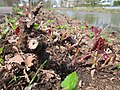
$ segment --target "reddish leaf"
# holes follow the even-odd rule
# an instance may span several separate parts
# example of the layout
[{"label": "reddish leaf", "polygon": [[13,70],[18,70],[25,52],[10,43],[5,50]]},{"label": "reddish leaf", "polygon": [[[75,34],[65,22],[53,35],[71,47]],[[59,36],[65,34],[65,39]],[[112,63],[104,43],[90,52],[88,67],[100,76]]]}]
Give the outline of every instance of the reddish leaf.
[{"label": "reddish leaf", "polygon": [[15,34],[18,35],[19,35],[20,31],[20,28],[18,26],[15,31]]},{"label": "reddish leaf", "polygon": [[94,32],[95,37],[98,37],[100,34],[102,30],[100,28],[93,26],[91,27],[92,31],[93,32]]},{"label": "reddish leaf", "polygon": [[105,44],[106,40],[105,42],[105,39],[103,39],[100,37],[96,42],[93,47],[92,51],[96,51],[95,50],[100,52],[104,52]]},{"label": "reddish leaf", "polygon": [[48,31],[48,35],[52,35],[52,30],[50,28]]}]

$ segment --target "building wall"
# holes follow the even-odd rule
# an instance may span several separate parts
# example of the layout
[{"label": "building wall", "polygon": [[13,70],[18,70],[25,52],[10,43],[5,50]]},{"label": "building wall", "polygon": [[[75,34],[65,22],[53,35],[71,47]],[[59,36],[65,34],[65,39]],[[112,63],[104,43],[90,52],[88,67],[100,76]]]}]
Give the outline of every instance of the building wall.
[{"label": "building wall", "polygon": [[110,3],[111,7],[113,5],[115,0],[101,0],[99,1],[102,2],[104,1],[104,3]]}]

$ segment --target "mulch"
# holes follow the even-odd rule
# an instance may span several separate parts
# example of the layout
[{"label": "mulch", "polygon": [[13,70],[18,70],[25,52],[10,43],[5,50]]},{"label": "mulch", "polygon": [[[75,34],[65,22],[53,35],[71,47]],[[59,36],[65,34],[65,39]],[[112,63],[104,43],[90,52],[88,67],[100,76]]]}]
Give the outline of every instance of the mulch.
[{"label": "mulch", "polygon": [[[47,10],[43,8],[43,4],[41,2],[32,10],[26,6],[23,14],[14,12],[14,14],[8,16],[7,18],[16,18],[16,22],[2,22],[0,29],[0,35],[2,36],[0,40],[0,46],[3,50],[1,51],[0,56],[2,59],[0,66],[0,89],[3,90],[59,90],[63,90],[61,87],[61,83],[65,78],[68,75],[74,71],[76,71],[79,78],[79,81],[77,86],[77,90],[120,90],[120,69],[116,66],[120,64],[120,38],[115,36],[119,33],[115,32],[108,32],[104,31],[99,28],[73,19],[65,15],[60,14],[51,10]],[[28,86],[38,69],[46,60],[47,62],[40,70],[36,77],[28,89]],[[3,34],[3,26],[9,29],[7,33]],[[14,23],[18,27],[13,28]]]}]

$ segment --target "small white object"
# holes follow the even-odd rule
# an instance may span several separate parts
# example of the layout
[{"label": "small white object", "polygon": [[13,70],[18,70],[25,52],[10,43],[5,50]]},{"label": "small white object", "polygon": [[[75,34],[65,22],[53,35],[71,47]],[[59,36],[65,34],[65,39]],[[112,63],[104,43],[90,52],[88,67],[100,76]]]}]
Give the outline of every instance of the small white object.
[{"label": "small white object", "polygon": [[31,49],[36,49],[39,43],[37,40],[37,39],[34,38],[30,40],[28,44],[28,48]]}]

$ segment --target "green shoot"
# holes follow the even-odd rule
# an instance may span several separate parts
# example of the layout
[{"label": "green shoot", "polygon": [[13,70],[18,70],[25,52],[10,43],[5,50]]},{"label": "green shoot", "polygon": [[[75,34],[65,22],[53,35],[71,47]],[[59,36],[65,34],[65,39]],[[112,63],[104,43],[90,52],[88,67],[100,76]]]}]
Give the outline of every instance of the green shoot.
[{"label": "green shoot", "polygon": [[38,70],[37,71],[30,82],[28,86],[29,88],[36,77],[42,67],[46,64],[47,60],[38,68]]},{"label": "green shoot", "polygon": [[13,25],[12,27],[15,31],[17,29],[17,25]]},{"label": "green shoot", "polygon": [[94,33],[93,32],[89,32],[88,36],[91,38],[95,37],[94,36]]},{"label": "green shoot", "polygon": [[73,72],[67,76],[64,81],[62,81],[61,85],[64,89],[71,90],[75,89],[78,82],[78,77],[76,73],[77,72]]},{"label": "green shoot", "polygon": [[0,55],[3,51],[3,48],[4,47],[0,48]]},{"label": "green shoot", "polygon": [[2,33],[2,34],[6,34],[9,30],[11,28],[7,27]]},{"label": "green shoot", "polygon": [[120,64],[117,64],[117,69],[120,69]]},{"label": "green shoot", "polygon": [[67,29],[67,25],[61,25],[63,26],[58,25],[57,27],[56,25],[56,29]]},{"label": "green shoot", "polygon": [[46,22],[53,23],[56,21],[54,20],[49,20]]},{"label": "green shoot", "polygon": [[3,47],[1,48],[0,49],[0,63],[2,63],[2,59],[1,55],[3,51]]},{"label": "green shoot", "polygon": [[17,76],[19,77],[15,77],[7,84],[11,84],[14,80],[15,82],[18,78],[22,78],[26,76]]},{"label": "green shoot", "polygon": [[18,7],[14,7],[13,10],[15,12],[23,12],[23,9],[22,9]]},{"label": "green shoot", "polygon": [[84,26],[80,26],[80,27],[83,31],[86,27]]},{"label": "green shoot", "polygon": [[2,63],[2,58],[0,56],[0,63]]},{"label": "green shoot", "polygon": [[32,26],[36,29],[39,29],[40,25],[38,24],[34,24],[34,26]]},{"label": "green shoot", "polygon": [[110,38],[106,38],[105,40],[109,43],[111,43],[112,42]]}]

